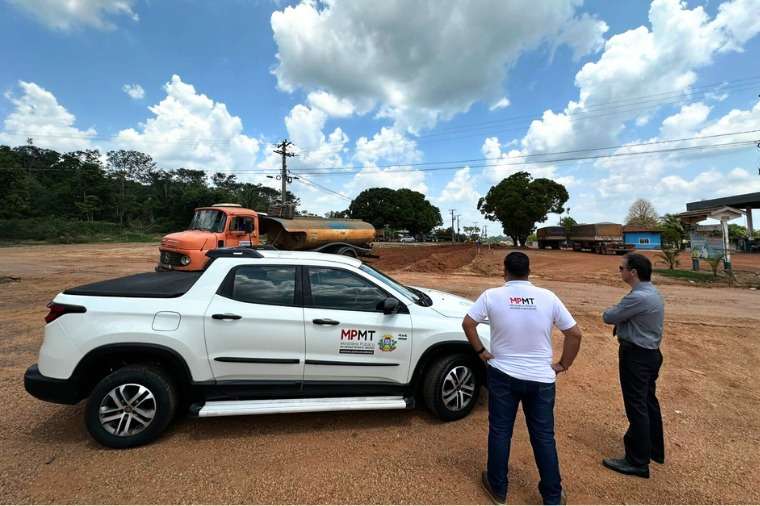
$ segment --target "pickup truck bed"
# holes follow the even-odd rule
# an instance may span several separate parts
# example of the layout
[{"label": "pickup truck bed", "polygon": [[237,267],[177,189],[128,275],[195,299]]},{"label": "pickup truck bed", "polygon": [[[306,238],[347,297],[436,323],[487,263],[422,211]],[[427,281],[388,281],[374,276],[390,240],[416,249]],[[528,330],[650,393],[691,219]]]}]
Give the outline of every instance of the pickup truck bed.
[{"label": "pickup truck bed", "polygon": [[203,272],[167,271],[169,272],[148,272],[82,285],[74,288],[66,289],[63,293],[69,295],[109,297],[163,298],[174,298],[184,295],[194,284]]}]

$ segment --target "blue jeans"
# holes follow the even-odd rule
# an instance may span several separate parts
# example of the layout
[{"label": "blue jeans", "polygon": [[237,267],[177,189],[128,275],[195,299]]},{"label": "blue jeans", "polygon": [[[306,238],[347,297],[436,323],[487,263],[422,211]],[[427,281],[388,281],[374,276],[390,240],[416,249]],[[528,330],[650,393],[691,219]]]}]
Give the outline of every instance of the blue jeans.
[{"label": "blue jeans", "polygon": [[521,401],[540,478],[538,488],[545,504],[559,504],[562,490],[560,473],[554,433],[554,420],[555,384],[516,379],[488,365],[487,374],[489,397],[489,424],[487,473],[490,484],[495,494],[506,497],[508,486],[508,463],[512,433],[519,403]]}]

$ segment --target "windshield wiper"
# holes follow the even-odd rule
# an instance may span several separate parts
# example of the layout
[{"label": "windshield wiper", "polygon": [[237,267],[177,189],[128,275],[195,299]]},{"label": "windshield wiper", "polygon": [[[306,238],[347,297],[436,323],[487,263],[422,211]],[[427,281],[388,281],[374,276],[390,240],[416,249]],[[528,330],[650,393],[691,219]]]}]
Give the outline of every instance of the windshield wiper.
[{"label": "windshield wiper", "polygon": [[418,296],[420,305],[425,307],[429,307],[433,305],[433,301],[428,295],[421,291],[415,288],[408,286],[404,286],[409,290]]}]

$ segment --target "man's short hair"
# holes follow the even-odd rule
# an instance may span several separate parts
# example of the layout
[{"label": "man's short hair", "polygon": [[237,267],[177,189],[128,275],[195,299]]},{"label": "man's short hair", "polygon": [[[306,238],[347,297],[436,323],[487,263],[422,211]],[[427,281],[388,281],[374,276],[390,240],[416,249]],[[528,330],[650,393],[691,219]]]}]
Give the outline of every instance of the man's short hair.
[{"label": "man's short hair", "polygon": [[627,267],[629,271],[635,269],[640,281],[651,281],[652,266],[651,262],[646,256],[635,253],[630,253],[625,255]]},{"label": "man's short hair", "polygon": [[519,252],[514,252],[507,254],[504,260],[504,267],[507,273],[516,277],[524,277],[529,275],[530,269],[530,263],[529,258],[525,253]]}]

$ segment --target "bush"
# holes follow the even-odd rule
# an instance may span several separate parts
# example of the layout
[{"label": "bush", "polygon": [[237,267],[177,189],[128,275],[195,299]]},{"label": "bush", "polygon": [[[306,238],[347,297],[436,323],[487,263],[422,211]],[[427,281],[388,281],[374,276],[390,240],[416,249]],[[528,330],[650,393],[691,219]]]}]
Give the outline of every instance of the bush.
[{"label": "bush", "polygon": [[36,241],[63,244],[103,241],[148,241],[157,240],[159,232],[134,231],[115,223],[94,221],[90,222],[57,218],[29,218],[27,219],[14,219],[0,220],[0,241],[7,243],[26,241]]}]

